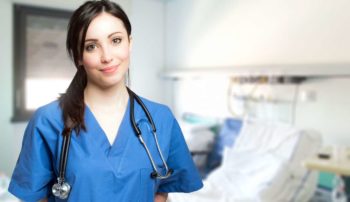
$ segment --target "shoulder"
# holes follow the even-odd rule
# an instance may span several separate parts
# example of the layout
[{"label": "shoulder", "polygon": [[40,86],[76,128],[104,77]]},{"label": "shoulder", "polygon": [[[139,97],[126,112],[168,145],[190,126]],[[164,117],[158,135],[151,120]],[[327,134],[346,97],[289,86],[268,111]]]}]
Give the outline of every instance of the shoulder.
[{"label": "shoulder", "polygon": [[[142,101],[145,105],[150,113],[157,130],[159,136],[157,137],[163,142],[163,146],[166,148],[170,146],[170,144],[175,144],[175,142],[170,141],[172,140],[181,138],[182,133],[177,121],[173,113],[169,107],[167,105],[152,101],[142,97],[140,97]],[[143,112],[139,111],[141,113],[139,114],[144,114]],[[146,115],[140,115],[145,117]]]},{"label": "shoulder", "polygon": [[24,135],[23,142],[40,141],[44,139],[47,141],[54,141],[49,144],[51,145],[55,145],[55,141],[57,140],[57,136],[63,128],[63,124],[62,120],[61,111],[58,101],[55,101],[38,108],[34,113],[26,127]]},{"label": "shoulder", "polygon": [[37,123],[35,124],[44,123],[48,123],[46,122],[55,123],[60,123],[62,119],[62,113],[61,109],[59,105],[59,101],[57,100],[54,101],[49,103],[38,108],[34,113],[30,121],[32,123]]},{"label": "shoulder", "polygon": [[167,105],[163,104],[153,101],[150,100],[143,97],[139,96],[144,104],[145,104],[147,108],[150,112],[152,115],[152,117],[161,118],[164,120],[167,119],[167,120],[171,120],[175,119],[175,118],[171,110]]}]

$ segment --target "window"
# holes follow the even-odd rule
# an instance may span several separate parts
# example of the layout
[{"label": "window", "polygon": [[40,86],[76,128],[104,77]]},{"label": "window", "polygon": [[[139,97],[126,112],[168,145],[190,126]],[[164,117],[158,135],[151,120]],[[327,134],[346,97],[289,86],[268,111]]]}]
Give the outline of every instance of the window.
[{"label": "window", "polygon": [[14,4],[14,36],[13,40],[14,48],[14,113],[12,120],[15,122],[28,120],[36,108],[56,99],[59,95],[65,91],[74,75],[76,69],[68,56],[65,47],[65,42],[68,22],[72,12],[67,11],[37,7]]}]

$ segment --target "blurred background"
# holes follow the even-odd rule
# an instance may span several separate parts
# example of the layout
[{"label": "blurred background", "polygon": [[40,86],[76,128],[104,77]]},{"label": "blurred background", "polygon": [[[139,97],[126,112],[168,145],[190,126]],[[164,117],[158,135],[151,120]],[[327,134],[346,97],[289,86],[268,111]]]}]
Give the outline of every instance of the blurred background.
[{"label": "blurred background", "polygon": [[[173,110],[181,126],[194,158],[208,187],[216,187],[220,195],[211,194],[207,189],[191,196],[174,195],[171,201],[204,201],[202,197],[216,201],[264,200],[269,201],[329,201],[335,188],[340,187],[335,174],[350,175],[331,170],[311,169],[304,165],[306,160],[325,150],[334,155],[334,150],[343,152],[345,164],[350,162],[347,149],[350,145],[350,95],[349,91],[350,79],[350,0],[220,0],[121,0],[116,2],[122,6],[130,18],[132,26],[133,47],[130,69],[130,87],[144,97],[166,104]],[[0,5],[0,87],[2,94],[0,101],[0,176],[10,177],[20,151],[23,134],[31,110],[56,98],[60,92],[64,91],[75,71],[65,52],[65,21],[43,17],[25,18],[25,31],[18,21],[20,13],[15,5],[33,8],[56,9],[69,13],[85,1],[78,0],[72,1],[46,0],[1,0]],[[237,180],[227,182],[226,187],[234,186],[235,194],[230,189],[222,190],[215,182],[228,175]],[[246,179],[242,177],[241,170],[260,170],[265,167],[270,173],[263,176],[248,172]],[[277,187],[291,191],[283,196]],[[253,165],[242,160],[259,163],[262,158],[265,163]],[[267,169],[267,162],[275,167]],[[276,179],[286,179],[277,184]],[[296,182],[289,182],[291,175]],[[240,155],[249,151],[249,156]]]}]

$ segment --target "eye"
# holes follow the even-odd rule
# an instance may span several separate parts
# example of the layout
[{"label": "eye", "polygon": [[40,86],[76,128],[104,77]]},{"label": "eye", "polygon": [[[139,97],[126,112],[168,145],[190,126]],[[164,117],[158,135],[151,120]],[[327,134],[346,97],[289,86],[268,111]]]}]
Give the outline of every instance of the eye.
[{"label": "eye", "polygon": [[96,47],[96,44],[89,44],[85,46],[85,50],[89,52],[93,51]]},{"label": "eye", "polygon": [[112,41],[114,44],[120,44],[122,40],[121,38],[113,38]]}]

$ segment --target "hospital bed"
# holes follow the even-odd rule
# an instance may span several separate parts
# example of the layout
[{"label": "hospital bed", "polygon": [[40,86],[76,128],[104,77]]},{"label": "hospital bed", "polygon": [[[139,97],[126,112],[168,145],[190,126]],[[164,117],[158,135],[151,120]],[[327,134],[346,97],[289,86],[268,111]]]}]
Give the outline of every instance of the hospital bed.
[{"label": "hospital bed", "polygon": [[169,194],[169,202],[243,202],[247,201],[258,202],[295,201],[299,202],[308,201],[312,196],[316,188],[317,180],[317,173],[309,171],[302,165],[302,161],[306,158],[316,154],[317,150],[321,145],[321,136],[315,131],[309,131],[297,129],[287,125],[272,123],[265,123],[258,121],[248,120],[242,122],[242,127],[233,145],[224,149],[221,165],[210,173],[204,181],[204,187],[200,190],[191,194],[175,193]]}]

